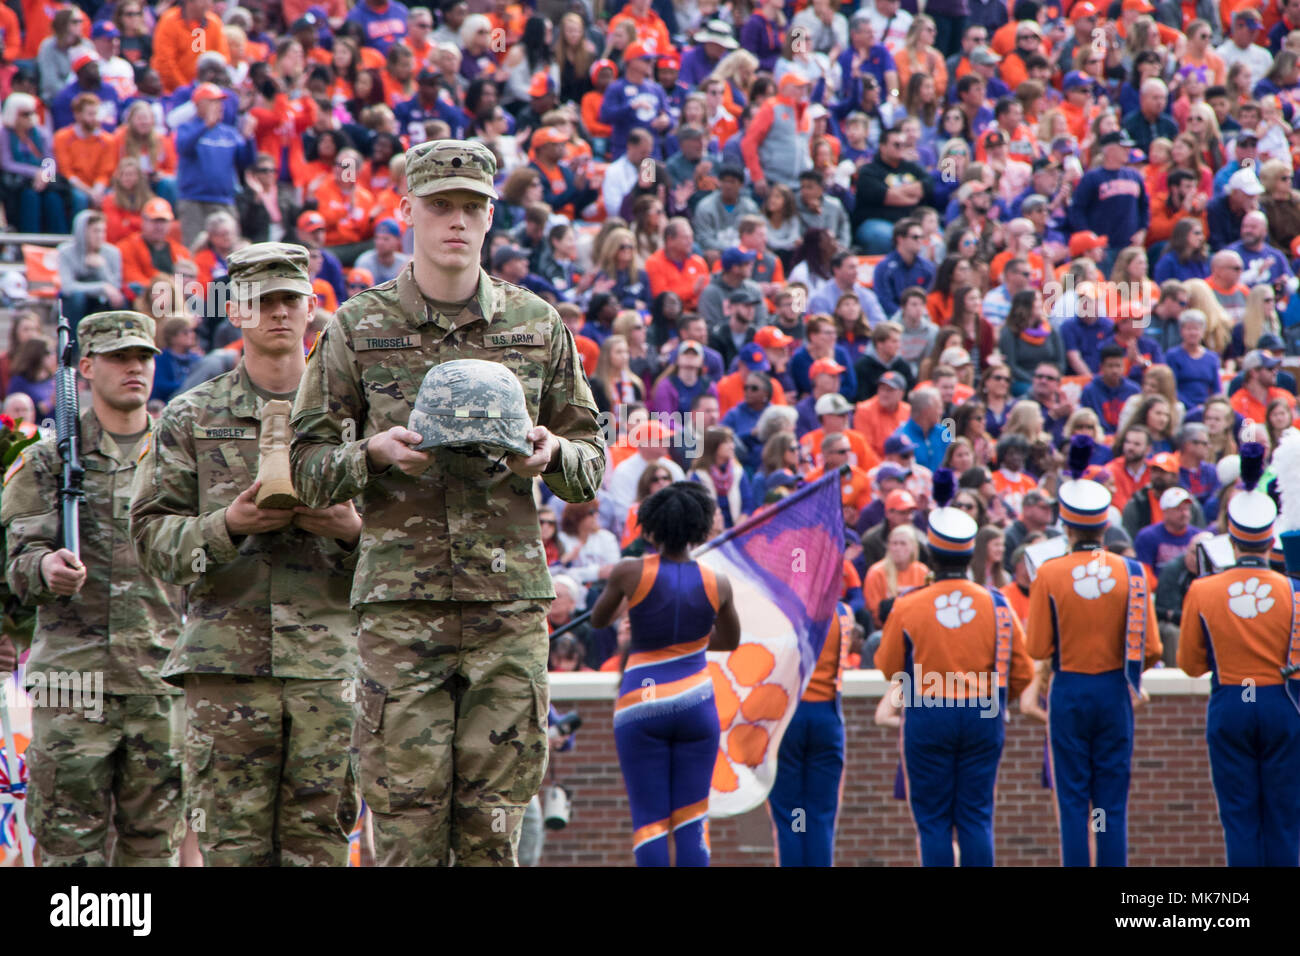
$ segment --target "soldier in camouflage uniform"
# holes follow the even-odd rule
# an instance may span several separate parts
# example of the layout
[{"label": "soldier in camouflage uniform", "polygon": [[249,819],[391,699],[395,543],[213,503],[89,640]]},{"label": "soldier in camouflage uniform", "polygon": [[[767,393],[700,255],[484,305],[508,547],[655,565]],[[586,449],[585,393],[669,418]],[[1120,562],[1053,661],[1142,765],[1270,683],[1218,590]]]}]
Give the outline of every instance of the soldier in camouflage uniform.
[{"label": "soldier in camouflage uniform", "polygon": [[[537,475],[566,502],[593,500],[603,477],[605,455],[591,394],[572,337],[553,308],[528,291],[490,277],[479,265],[483,239],[491,223],[495,161],[482,145],[443,140],[423,144],[407,152],[408,194],[400,214],[414,230],[415,258],[395,279],[359,294],[343,305],[317,342],[294,407],[293,483],[305,503],[320,506],[360,496],[364,524],[351,602],[359,614],[360,685],[354,747],[364,797],[374,813],[377,861],[382,865],[514,865],[524,808],[539,788],[547,761],[547,610],[553,597],[532,492]],[[416,450],[423,436],[406,428],[426,370],[436,364],[465,357],[501,363],[518,377],[527,400],[531,456],[490,457],[483,448]]]},{"label": "soldier in camouflage uniform", "polygon": [[290,865],[346,865],[349,833],[357,817],[356,789],[348,758],[355,684],[355,619],[348,604],[362,522],[349,500],[325,509],[257,509],[260,413],[264,402],[292,399],[304,369],[303,337],[314,310],[305,248],[266,242],[237,251],[228,259],[232,300],[226,310],[244,338],[243,358],[235,369],[176,397],[165,409],[140,466],[131,507],[131,534],[145,569],[187,589],[187,621],[162,674],[184,686],[186,711],[185,792],[187,813],[207,866]]},{"label": "soldier in camouflage uniform", "polygon": [[[159,673],[181,630],[180,591],[148,576],[139,566],[127,532],[130,491],[137,464],[136,446],[149,435],[152,423],[146,409],[154,375],[154,321],[147,315],[119,310],[88,316],[79,324],[80,372],[90,381],[92,402],[80,415],[79,434],[85,496],[80,513],[80,559],[61,547],[59,493],[62,463],[53,436],[28,447],[5,474],[0,517],[7,530],[7,580],[20,601],[38,606],[34,644],[26,673],[33,704],[33,737],[27,753],[30,788],[28,817],[45,866],[104,866],[146,866],[177,865],[182,835],[180,706]],[[69,699],[69,690],[80,687],[79,699]]]}]

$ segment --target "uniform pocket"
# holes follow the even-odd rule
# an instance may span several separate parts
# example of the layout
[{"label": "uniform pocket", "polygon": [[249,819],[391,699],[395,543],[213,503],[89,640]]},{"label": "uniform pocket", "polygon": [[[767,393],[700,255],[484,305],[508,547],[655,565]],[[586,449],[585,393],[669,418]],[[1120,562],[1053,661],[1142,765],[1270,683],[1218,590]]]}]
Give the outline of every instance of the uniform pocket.
[{"label": "uniform pocket", "polygon": [[200,834],[218,827],[224,811],[216,804],[217,790],[212,774],[214,737],[187,728],[184,744],[183,813],[186,826]]},{"label": "uniform pocket", "polygon": [[549,687],[546,680],[530,680],[528,694],[521,702],[523,711],[518,725],[522,735],[523,750],[517,775],[510,794],[513,801],[525,804],[537,794],[543,781],[549,760],[549,747],[547,741],[547,730],[549,707]]},{"label": "uniform pocket", "polygon": [[353,732],[353,751],[356,762],[351,766],[359,781],[362,798],[376,813],[392,813],[383,733],[383,712],[387,697],[386,688],[372,681],[366,680],[361,682],[356,708],[357,717]]},{"label": "uniform pocket", "polygon": [[28,775],[28,783],[26,817],[29,828],[38,839],[41,837],[45,822],[44,818],[47,813],[47,801],[52,800],[55,792],[57,769],[57,761],[42,751],[29,748],[25,753]]}]

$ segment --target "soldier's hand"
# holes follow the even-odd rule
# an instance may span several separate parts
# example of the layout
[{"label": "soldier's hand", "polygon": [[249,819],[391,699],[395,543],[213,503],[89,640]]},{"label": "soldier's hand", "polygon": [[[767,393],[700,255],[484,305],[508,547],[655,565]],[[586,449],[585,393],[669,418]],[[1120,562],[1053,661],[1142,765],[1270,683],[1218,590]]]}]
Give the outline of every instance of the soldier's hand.
[{"label": "soldier's hand", "polygon": [[12,672],[17,668],[19,655],[15,646],[9,637],[0,634],[0,675]]},{"label": "soldier's hand", "polygon": [[526,458],[518,455],[507,457],[506,463],[510,470],[521,477],[528,478],[536,477],[548,470],[553,457],[558,454],[560,447],[559,439],[543,426],[536,426],[528,432],[527,439],[533,443],[533,454]]},{"label": "soldier's hand", "polygon": [[225,511],[225,522],[229,535],[233,537],[277,531],[287,527],[295,517],[292,509],[261,509],[256,506],[255,498],[261,484],[259,479],[238,495]]},{"label": "soldier's hand", "polygon": [[362,525],[362,521],[352,501],[348,501],[319,510],[302,506],[295,507],[293,523],[300,528],[308,532],[322,537],[338,539],[353,548],[359,540]]},{"label": "soldier's hand", "polygon": [[85,567],[68,549],[61,549],[46,554],[41,563],[41,572],[46,584],[53,593],[60,596],[69,596],[77,593],[84,584],[88,573]]},{"label": "soldier's hand", "polygon": [[424,439],[417,433],[402,426],[395,426],[370,438],[367,445],[367,456],[370,463],[380,469],[395,465],[404,473],[412,476],[424,473],[431,461],[430,452],[417,450],[413,446],[418,444]]}]

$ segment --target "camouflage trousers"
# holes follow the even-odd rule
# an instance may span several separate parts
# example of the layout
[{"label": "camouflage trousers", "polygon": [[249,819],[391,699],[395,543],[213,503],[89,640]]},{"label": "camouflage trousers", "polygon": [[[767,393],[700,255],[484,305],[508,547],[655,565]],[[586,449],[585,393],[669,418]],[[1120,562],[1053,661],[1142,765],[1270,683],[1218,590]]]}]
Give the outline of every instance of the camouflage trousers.
[{"label": "camouflage trousers", "polygon": [[527,600],[505,603],[401,601],[360,606],[359,650],[361,679],[353,750],[364,799],[374,814],[377,865],[516,865],[520,829],[526,806],[539,789],[547,765],[548,647],[545,600]]},{"label": "camouflage trousers", "polygon": [[348,752],[352,728],[351,683],[347,681],[268,678],[187,673],[184,684],[186,718],[184,787],[187,822],[196,832],[205,866],[346,866],[349,836],[360,812]]},{"label": "camouflage trousers", "polygon": [[[46,866],[177,866],[183,829],[180,762],[182,709],[176,697],[164,695],[104,695],[101,713],[91,716],[83,709],[37,707],[32,710],[32,739],[26,754],[29,777],[28,820]],[[113,837],[109,860],[110,829]]]}]

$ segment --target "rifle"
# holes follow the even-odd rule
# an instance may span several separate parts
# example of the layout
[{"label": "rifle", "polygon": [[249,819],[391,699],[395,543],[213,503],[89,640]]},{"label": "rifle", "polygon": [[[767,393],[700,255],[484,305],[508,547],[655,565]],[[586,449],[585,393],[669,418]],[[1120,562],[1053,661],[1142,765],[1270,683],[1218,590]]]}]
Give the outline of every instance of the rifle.
[{"label": "rifle", "polygon": [[85,493],[82,489],[84,473],[79,454],[79,398],[74,353],[76,349],[71,326],[65,317],[60,299],[58,303],[58,323],[57,330],[58,364],[55,376],[55,424],[58,449],[62,463],[62,474],[58,492],[61,505],[61,545],[80,560],[79,529],[80,506]]}]

